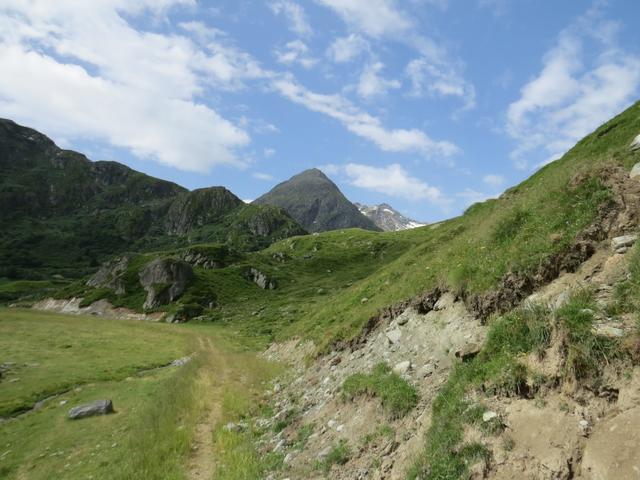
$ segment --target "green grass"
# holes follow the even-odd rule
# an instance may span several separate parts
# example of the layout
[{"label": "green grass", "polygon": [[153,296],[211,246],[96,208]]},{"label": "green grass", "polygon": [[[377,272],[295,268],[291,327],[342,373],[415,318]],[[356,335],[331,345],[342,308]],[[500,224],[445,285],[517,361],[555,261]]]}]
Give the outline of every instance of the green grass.
[{"label": "green grass", "polygon": [[67,391],[77,386],[92,382],[123,380],[139,371],[164,365],[189,352],[189,336],[162,325],[137,322],[115,321],[92,317],[78,317],[26,310],[0,309],[0,363],[13,363],[9,371],[5,373],[0,391],[0,416],[6,416],[32,407],[34,403],[54,394]]},{"label": "green grass", "polygon": [[392,371],[390,367],[384,363],[380,363],[374,367],[370,374],[357,373],[347,378],[342,385],[342,390],[343,398],[348,399],[352,399],[361,395],[368,395],[373,396],[379,399],[382,405],[392,418],[399,418],[404,416],[416,406],[419,396],[415,387],[410,384],[400,376]]},{"label": "green grass", "polygon": [[342,439],[333,445],[328,454],[323,460],[319,462],[318,466],[325,474],[329,473],[334,465],[340,466],[346,464],[351,457],[352,453],[350,448],[346,440]]}]

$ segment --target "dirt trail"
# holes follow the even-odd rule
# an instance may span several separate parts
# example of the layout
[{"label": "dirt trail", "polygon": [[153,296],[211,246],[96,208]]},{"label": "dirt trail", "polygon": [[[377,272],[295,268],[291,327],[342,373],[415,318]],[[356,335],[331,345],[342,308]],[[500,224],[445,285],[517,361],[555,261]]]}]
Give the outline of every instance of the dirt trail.
[{"label": "dirt trail", "polygon": [[200,337],[199,341],[202,352],[206,357],[207,367],[203,369],[199,381],[203,383],[205,394],[205,400],[208,404],[195,429],[192,454],[187,464],[187,474],[189,479],[196,480],[212,480],[216,465],[213,450],[213,430],[221,419],[222,412],[221,407],[223,388],[228,381],[232,374],[227,358],[213,343],[210,338]]}]

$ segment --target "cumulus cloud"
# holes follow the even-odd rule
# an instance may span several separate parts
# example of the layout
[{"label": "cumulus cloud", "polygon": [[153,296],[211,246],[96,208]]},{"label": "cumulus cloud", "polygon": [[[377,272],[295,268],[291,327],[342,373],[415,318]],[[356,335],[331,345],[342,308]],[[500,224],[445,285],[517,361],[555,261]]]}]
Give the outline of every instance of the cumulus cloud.
[{"label": "cumulus cloud", "polygon": [[427,94],[438,97],[458,97],[463,100],[466,108],[471,108],[475,106],[475,90],[472,84],[466,81],[458,72],[445,62],[440,59],[438,55],[432,55],[431,58],[423,57],[417,58],[409,62],[405,69],[405,73],[411,82],[412,87],[411,94],[418,97]]},{"label": "cumulus cloud", "polygon": [[631,103],[637,96],[640,86],[640,57],[630,53],[616,43],[616,24],[602,19],[598,10],[594,7],[559,35],[555,46],[544,55],[541,72],[521,88],[520,97],[510,104],[507,113],[506,131],[518,143],[511,155],[519,168],[526,168],[530,163],[528,157],[534,153],[543,160],[535,166],[547,163],[558,158],[583,137]]},{"label": "cumulus cloud", "polygon": [[345,174],[350,184],[357,187],[412,201],[425,201],[442,206],[446,206],[449,202],[438,188],[430,185],[423,181],[410,175],[402,166],[396,163],[381,167],[355,163],[349,163],[341,166],[333,165],[324,166],[325,171],[335,174],[340,173]]},{"label": "cumulus cloud", "polygon": [[400,34],[408,30],[413,27],[413,22],[409,16],[398,8],[395,1],[391,0],[317,0],[318,3],[330,8],[336,13],[348,24],[353,28],[363,32],[369,36],[374,37],[380,37]]},{"label": "cumulus cloud", "polygon": [[340,37],[333,41],[333,42],[327,50],[327,54],[335,63],[346,63],[356,58],[369,49],[369,43],[361,36],[353,33],[345,37]]},{"label": "cumulus cloud", "polygon": [[383,151],[396,152],[420,153],[429,156],[439,156],[444,157],[453,155],[459,152],[459,148],[450,142],[444,141],[434,141],[423,132],[416,129],[385,129],[382,125],[380,119],[360,110],[340,95],[328,95],[316,93],[306,89],[290,79],[281,79],[273,82],[274,88],[283,96],[293,102],[302,105],[310,110],[324,114],[340,122],[351,132],[374,143]]},{"label": "cumulus cloud", "polygon": [[295,40],[287,43],[284,48],[276,49],[275,54],[278,61],[279,62],[286,65],[291,65],[297,63],[306,69],[310,69],[317,63],[317,59],[313,58],[310,54],[309,49],[305,43],[299,40]]},{"label": "cumulus cloud", "polygon": [[381,62],[377,62],[366,65],[360,76],[357,88],[357,92],[363,99],[386,94],[389,89],[397,89],[401,87],[401,83],[397,80],[393,79],[386,79],[378,74],[383,70],[384,66]]},{"label": "cumulus cloud", "polygon": [[[99,140],[131,151],[136,155],[184,170],[206,172],[216,165],[245,165],[237,150],[251,142],[248,133],[201,101],[201,94],[213,86],[236,88],[243,79],[264,77],[265,73],[256,62],[220,42],[215,31],[201,30],[202,44],[186,36],[154,33],[135,28],[124,14],[135,15],[145,12],[163,16],[169,8],[194,2],[177,0],[149,1],[103,0],[99,2],[55,1],[37,0],[29,3],[14,1],[5,2],[0,9],[0,63],[4,72],[0,77],[0,109],[5,115],[40,129],[53,136]],[[185,28],[196,29],[195,24]]]},{"label": "cumulus cloud", "polygon": [[264,148],[263,152],[263,156],[266,158],[269,158],[276,154],[276,150],[272,148]]},{"label": "cumulus cloud", "polygon": [[304,9],[298,4],[290,0],[278,0],[270,3],[269,6],[272,11],[277,15],[284,15],[288,22],[290,30],[301,36],[308,36],[312,34],[312,29],[308,21]]}]

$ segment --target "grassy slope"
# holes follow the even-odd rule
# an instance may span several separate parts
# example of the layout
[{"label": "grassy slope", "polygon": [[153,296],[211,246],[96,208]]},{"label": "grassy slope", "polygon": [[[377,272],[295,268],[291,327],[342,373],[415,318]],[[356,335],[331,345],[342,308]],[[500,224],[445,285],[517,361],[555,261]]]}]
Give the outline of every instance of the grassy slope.
[{"label": "grassy slope", "polygon": [[[49,401],[39,410],[0,424],[0,478],[48,479],[52,477],[70,479],[100,478],[105,479],[185,479],[185,463],[190,455],[195,427],[201,415],[216,402],[222,404],[224,391],[235,397],[225,400],[236,406],[233,415],[248,411],[255,402],[257,391],[263,389],[262,381],[270,377],[279,370],[263,361],[256,361],[253,352],[228,333],[212,326],[175,326],[49,314],[27,311],[1,309],[0,314],[0,363],[15,362],[15,366],[3,377],[0,392],[4,413],[33,401],[43,394],[67,389],[71,384],[77,387]],[[112,398],[117,414],[75,421],[66,419],[68,408],[100,398]],[[134,372],[166,363],[194,351],[198,353],[194,360],[183,367],[158,369],[138,375]],[[221,363],[227,365],[228,372],[222,381],[217,375]]]}]

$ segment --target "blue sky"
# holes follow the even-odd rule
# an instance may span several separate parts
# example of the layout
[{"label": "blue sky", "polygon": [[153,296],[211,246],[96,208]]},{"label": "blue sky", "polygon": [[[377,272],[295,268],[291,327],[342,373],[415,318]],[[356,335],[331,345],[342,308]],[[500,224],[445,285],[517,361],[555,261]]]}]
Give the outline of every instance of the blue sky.
[{"label": "blue sky", "polygon": [[146,173],[177,182],[189,188],[225,185],[243,199],[253,199],[302,169],[320,166],[351,200],[370,204],[386,202],[417,220],[434,221],[461,213],[469,204],[496,195],[569,149],[577,140],[639,98],[640,79],[640,1],[465,0],[279,0],[251,1],[141,0],[4,0],[0,5],[0,115],[45,132],[63,147],[79,150],[93,159],[117,160]]}]

